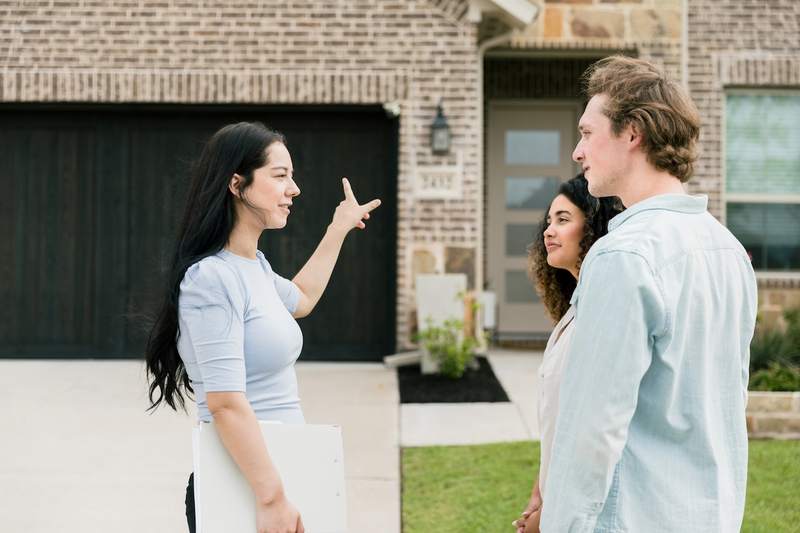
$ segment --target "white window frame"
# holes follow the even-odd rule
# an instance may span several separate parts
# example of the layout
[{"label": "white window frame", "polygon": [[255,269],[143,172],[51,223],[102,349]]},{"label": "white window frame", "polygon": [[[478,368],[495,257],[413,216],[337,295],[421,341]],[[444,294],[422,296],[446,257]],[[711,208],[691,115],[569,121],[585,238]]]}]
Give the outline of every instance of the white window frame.
[{"label": "white window frame", "polygon": [[[729,203],[794,204],[800,204],[800,194],[765,194],[743,193],[729,193],[727,189],[727,99],[730,95],[753,96],[769,95],[774,96],[793,96],[800,97],[800,89],[776,89],[756,87],[747,88],[727,88],[723,91],[720,133],[722,186],[721,191],[721,201],[723,208],[722,219],[727,226],[727,208]],[[771,279],[796,280],[800,279],[800,268],[790,271],[756,270],[757,279]]]}]

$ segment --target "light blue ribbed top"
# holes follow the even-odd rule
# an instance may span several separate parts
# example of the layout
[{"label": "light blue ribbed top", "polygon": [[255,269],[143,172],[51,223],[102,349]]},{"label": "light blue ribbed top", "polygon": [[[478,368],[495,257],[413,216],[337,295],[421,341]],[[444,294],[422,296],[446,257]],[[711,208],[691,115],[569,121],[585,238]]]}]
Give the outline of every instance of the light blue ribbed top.
[{"label": "light blue ribbed top", "polygon": [[259,420],[270,420],[288,423],[304,423],[299,397],[294,365],[301,352],[303,340],[301,330],[292,315],[299,300],[299,290],[293,282],[276,274],[259,250],[256,259],[249,259],[224,250],[215,255],[205,258],[189,267],[180,285],[178,349],[194,388],[199,420],[208,422],[212,419],[206,400],[206,392],[240,391],[245,393]]}]

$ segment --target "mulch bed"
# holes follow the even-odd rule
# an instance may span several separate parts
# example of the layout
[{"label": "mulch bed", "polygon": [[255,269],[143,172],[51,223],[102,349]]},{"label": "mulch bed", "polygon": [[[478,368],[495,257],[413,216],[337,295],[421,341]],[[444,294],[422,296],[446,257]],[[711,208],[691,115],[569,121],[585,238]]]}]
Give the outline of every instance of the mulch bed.
[{"label": "mulch bed", "polygon": [[437,374],[425,375],[421,374],[419,365],[404,366],[398,368],[398,379],[401,403],[450,403],[473,402],[509,402],[508,397],[502,386],[496,377],[486,357],[478,357],[479,368],[476,370],[468,369],[461,379],[451,379]]}]

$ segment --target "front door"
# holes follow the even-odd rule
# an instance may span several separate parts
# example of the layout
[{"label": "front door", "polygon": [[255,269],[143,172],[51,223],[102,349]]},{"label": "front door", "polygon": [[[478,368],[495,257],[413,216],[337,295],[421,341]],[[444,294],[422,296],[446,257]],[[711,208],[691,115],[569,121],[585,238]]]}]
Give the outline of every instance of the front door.
[{"label": "front door", "polygon": [[575,175],[577,167],[570,157],[576,142],[576,131],[579,109],[578,102],[536,103],[524,102],[491,102],[488,113],[487,180],[487,247],[488,255],[487,264],[489,289],[496,292],[498,305],[497,330],[499,340],[519,340],[539,338],[548,335],[553,325],[527,276],[527,249],[534,239],[551,201],[557,193],[559,185]]}]

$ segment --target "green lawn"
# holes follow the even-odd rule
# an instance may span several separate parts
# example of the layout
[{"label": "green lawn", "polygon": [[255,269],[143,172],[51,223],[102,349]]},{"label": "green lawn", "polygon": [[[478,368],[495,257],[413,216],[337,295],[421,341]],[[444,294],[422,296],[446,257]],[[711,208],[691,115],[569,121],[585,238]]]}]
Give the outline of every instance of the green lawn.
[{"label": "green lawn", "polygon": [[[511,522],[525,506],[538,465],[539,444],[530,442],[471,446],[405,448],[402,455],[403,489],[403,533],[513,533]],[[751,441],[747,504],[742,532],[757,533],[800,532],[800,441]]]}]

